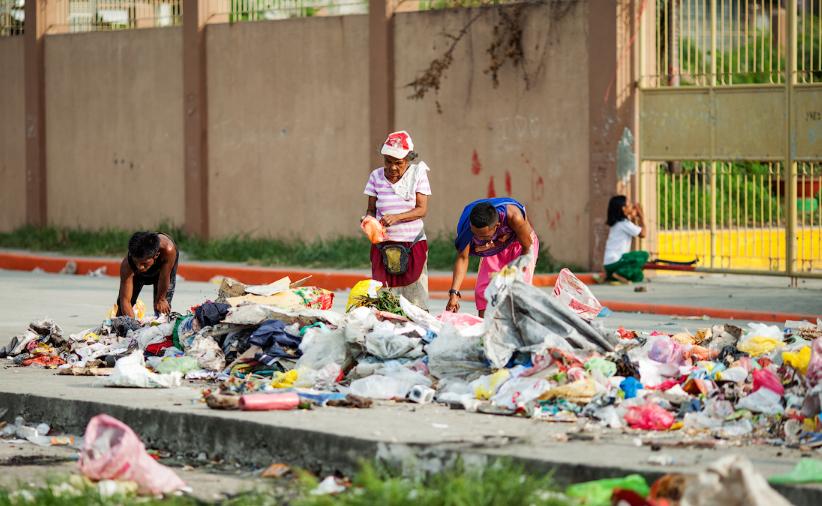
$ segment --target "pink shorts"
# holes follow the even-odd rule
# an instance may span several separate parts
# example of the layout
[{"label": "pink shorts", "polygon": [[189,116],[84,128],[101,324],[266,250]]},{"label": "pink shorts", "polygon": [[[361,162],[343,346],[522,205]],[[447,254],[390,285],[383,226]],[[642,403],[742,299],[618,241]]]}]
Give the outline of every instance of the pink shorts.
[{"label": "pink shorts", "polygon": [[[490,282],[491,276],[499,271],[522,254],[523,247],[519,241],[515,240],[505,249],[494,256],[482,257],[480,264],[475,291],[475,298],[476,306],[479,311],[484,311],[487,306],[487,301],[484,295],[486,289]],[[532,260],[524,274],[524,281],[532,285],[539,249],[539,244],[537,236],[532,232],[531,236],[532,240],[532,249],[533,253]]]}]

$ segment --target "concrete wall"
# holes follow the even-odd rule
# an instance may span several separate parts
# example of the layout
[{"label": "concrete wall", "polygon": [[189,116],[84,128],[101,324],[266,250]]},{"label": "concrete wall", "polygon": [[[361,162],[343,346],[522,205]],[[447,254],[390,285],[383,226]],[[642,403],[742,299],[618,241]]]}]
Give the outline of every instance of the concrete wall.
[{"label": "concrete wall", "polygon": [[25,179],[25,132],[23,36],[0,37],[0,60],[2,67],[0,74],[0,205],[0,231],[8,231],[24,224],[26,218],[25,199],[26,194]]},{"label": "concrete wall", "polygon": [[435,58],[441,56],[451,42],[441,33],[457,33],[477,11],[468,9],[399,14],[396,19],[396,127],[410,131],[420,156],[429,164],[433,194],[426,224],[430,232],[445,231],[452,235],[462,207],[471,200],[491,195],[512,196],[524,203],[539,237],[557,259],[587,264],[589,246],[588,93],[588,62],[586,29],[587,3],[560,3],[526,8],[523,12],[526,83],[522,71],[507,63],[499,72],[499,87],[494,89],[490,76],[484,73],[490,62],[487,50],[493,39],[493,27],[500,19],[498,10],[491,10],[476,20],[453,54],[453,61],[438,92],[432,92],[421,101],[408,99],[412,89],[401,87],[412,81]]},{"label": "concrete wall", "polygon": [[154,226],[165,220],[181,225],[184,217],[183,172],[183,111],[181,53],[181,28],[164,28],[51,36],[45,38],[46,102],[46,127],[49,222],[58,225],[92,228],[116,227],[129,229]]},{"label": "concrete wall", "polygon": [[269,22],[209,25],[206,32],[207,48],[210,231],[213,236],[245,235],[312,238],[358,234],[358,219],[365,211],[365,198],[362,194],[369,170],[368,161],[372,146],[368,146],[368,41],[366,16],[297,19]]}]

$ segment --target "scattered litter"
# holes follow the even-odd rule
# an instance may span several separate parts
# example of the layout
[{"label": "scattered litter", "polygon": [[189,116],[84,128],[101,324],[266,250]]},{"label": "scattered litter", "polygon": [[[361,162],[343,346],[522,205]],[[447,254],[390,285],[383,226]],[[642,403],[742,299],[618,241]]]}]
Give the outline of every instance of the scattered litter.
[{"label": "scattered litter", "polygon": [[85,443],[80,455],[79,466],[82,473],[87,477],[96,481],[105,480],[132,481],[136,483],[140,494],[153,495],[170,493],[185,488],[185,483],[170,469],[159,463],[148,454],[138,436],[124,423],[108,415],[102,414],[94,417],[89,421],[84,438]]}]

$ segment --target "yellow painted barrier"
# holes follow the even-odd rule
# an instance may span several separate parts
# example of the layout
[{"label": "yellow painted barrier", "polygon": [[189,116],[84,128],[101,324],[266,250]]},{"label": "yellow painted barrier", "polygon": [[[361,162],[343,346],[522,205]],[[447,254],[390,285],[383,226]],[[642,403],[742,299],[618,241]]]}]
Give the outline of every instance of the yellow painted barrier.
[{"label": "yellow painted barrier", "polygon": [[[695,258],[699,259],[698,266],[731,269],[784,270],[786,265],[785,229],[745,229],[741,230],[717,230],[716,241],[716,256],[711,266],[710,230],[659,231],[656,256],[662,259],[677,261],[689,261]],[[804,271],[822,270],[822,227],[800,229],[797,233],[797,269]]]}]

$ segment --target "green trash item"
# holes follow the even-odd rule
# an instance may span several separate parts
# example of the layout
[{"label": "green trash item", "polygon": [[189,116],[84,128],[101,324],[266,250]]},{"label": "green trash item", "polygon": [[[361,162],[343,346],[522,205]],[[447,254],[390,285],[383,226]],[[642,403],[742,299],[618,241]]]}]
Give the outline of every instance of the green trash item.
[{"label": "green trash item", "polygon": [[767,481],[772,484],[791,484],[814,483],[822,482],[822,461],[808,458],[802,458],[796,465],[793,470],[786,474],[772,476]]},{"label": "green trash item", "polygon": [[612,493],[616,489],[624,489],[631,490],[645,497],[649,494],[650,489],[646,481],[641,475],[636,474],[632,474],[619,478],[615,478],[598,480],[570,485],[566,490],[566,495],[582,500],[581,504],[588,506],[610,506]]},{"label": "green trash item", "polygon": [[608,377],[614,376],[617,371],[617,367],[615,363],[600,357],[596,357],[587,361],[583,367],[590,372],[595,370],[600,372],[603,376]]},{"label": "green trash item", "polygon": [[188,356],[181,356],[177,357],[164,357],[159,364],[155,367],[155,371],[161,374],[165,374],[174,372],[178,372],[184,375],[189,372],[201,369],[196,359]]}]

